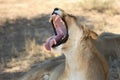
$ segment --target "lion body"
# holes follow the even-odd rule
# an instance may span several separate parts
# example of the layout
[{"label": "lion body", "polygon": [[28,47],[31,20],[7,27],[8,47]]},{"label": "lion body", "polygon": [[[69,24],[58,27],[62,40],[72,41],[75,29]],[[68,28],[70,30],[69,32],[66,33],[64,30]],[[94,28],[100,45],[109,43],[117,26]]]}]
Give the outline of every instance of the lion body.
[{"label": "lion body", "polygon": [[[63,44],[62,43],[62,48],[61,48],[66,58],[66,59],[62,57],[63,58],[59,58],[54,61],[48,63],[43,66],[39,66],[39,68],[31,70],[33,71],[31,73],[31,71],[27,73],[27,76],[23,76],[25,77],[20,80],[109,80],[109,70],[108,65],[105,59],[101,54],[105,55],[106,58],[109,62],[109,60],[108,56],[113,59],[120,56],[117,55],[120,55],[120,45],[119,47],[120,41],[120,35],[117,35],[109,33],[104,33],[99,36],[95,33],[87,28],[83,30],[84,32],[84,34],[81,33],[81,31],[80,27],[85,25],[80,24],[77,18],[67,15],[66,17],[66,21],[68,25],[69,33],[69,38],[67,42]],[[39,77],[42,75],[48,75],[49,77],[49,79],[44,79]],[[84,39],[82,37],[83,35],[86,36]],[[30,75],[34,74],[34,76],[32,76]],[[56,63],[61,62],[58,64]],[[50,68],[50,69],[47,68],[51,67]],[[64,61],[65,60],[67,61]]]},{"label": "lion body", "polygon": [[[109,70],[108,65],[105,59],[97,50],[94,46],[91,41],[95,39],[92,38],[96,38],[93,36],[95,36],[92,32],[92,31],[88,29],[88,28],[81,25],[78,25],[77,20],[76,18],[72,16],[66,15],[65,19],[68,25],[69,37],[67,42],[63,44],[62,45],[62,50],[65,56],[65,67],[63,73],[61,75],[60,74],[56,80],[108,80]],[[52,77],[54,77],[53,75]],[[52,80],[51,78],[50,80]]]}]

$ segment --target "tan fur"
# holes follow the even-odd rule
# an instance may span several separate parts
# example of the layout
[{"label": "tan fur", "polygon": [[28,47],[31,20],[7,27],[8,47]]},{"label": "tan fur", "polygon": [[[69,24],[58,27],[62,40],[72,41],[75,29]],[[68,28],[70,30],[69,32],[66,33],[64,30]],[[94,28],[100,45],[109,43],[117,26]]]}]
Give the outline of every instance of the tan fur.
[{"label": "tan fur", "polygon": [[[103,33],[98,36],[95,32],[91,31],[90,32],[90,36],[94,38],[92,41],[92,43],[97,49],[100,53],[104,55],[108,62],[110,62],[111,58],[113,60],[119,58],[120,58],[120,49],[119,51],[120,47],[120,35],[106,32]],[[60,75],[58,71],[57,73],[58,70],[61,71],[65,70],[60,68],[60,67],[64,67],[64,65],[59,65],[61,66],[57,67],[57,71],[54,70],[54,72],[52,72],[58,76],[59,75]]]},{"label": "tan fur", "polygon": [[109,71],[108,69],[108,65],[106,61],[103,56],[99,53],[92,43],[91,40],[95,39],[95,35],[91,33],[94,33],[87,28],[87,27],[80,25],[78,25],[76,20],[77,20],[76,18],[68,15],[68,17],[66,14],[65,20],[67,21],[69,33],[69,37],[68,41],[64,44],[63,45],[62,50],[66,58],[65,65],[65,69],[62,75],[55,80],[108,80]]}]

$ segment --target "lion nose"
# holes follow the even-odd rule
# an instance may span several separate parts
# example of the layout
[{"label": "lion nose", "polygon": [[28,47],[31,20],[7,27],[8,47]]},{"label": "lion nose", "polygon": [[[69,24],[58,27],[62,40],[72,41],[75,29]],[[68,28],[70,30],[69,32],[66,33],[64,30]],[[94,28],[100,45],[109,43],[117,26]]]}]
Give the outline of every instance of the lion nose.
[{"label": "lion nose", "polygon": [[53,16],[53,14],[57,14],[58,13],[54,12],[59,10],[59,8],[55,8],[52,14]]},{"label": "lion nose", "polygon": [[54,11],[60,10],[59,9],[59,8],[55,8]]}]

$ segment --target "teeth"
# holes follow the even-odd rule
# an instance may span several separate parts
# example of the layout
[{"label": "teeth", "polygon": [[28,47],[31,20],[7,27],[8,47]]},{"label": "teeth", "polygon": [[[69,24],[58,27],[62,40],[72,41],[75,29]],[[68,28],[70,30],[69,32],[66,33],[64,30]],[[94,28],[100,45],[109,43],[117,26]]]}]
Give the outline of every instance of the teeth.
[{"label": "teeth", "polygon": [[50,17],[49,22],[53,21],[52,20],[52,17]]},{"label": "teeth", "polygon": [[50,16],[49,22],[53,21],[52,20],[52,17],[56,15],[54,14],[52,15],[51,13]]},{"label": "teeth", "polygon": [[61,20],[59,21],[63,24],[65,23]]},{"label": "teeth", "polygon": [[55,39],[53,40],[55,45],[57,44],[56,40]]},{"label": "teeth", "polygon": [[58,16],[56,16],[55,21],[58,21],[56,20],[60,17]]}]

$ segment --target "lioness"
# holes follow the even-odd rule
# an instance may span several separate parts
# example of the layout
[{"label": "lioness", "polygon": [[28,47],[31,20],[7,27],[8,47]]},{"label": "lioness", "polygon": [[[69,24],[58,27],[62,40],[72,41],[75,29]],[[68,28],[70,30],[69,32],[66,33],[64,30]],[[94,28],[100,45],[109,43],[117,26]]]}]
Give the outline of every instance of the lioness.
[{"label": "lioness", "polygon": [[65,68],[63,72],[62,71],[60,75],[57,76],[59,77],[54,78],[54,75],[50,77],[50,80],[108,80],[109,78],[108,79],[109,72],[108,65],[105,59],[97,50],[92,43],[92,41],[96,39],[96,34],[84,25],[80,25],[76,17],[72,15],[65,13],[62,9],[56,8],[55,8],[51,16],[51,18],[50,20],[53,24],[54,29],[55,33],[55,35],[50,38],[46,43],[45,46],[47,50],[51,50],[51,48],[57,48],[59,45],[61,49],[65,56]]},{"label": "lioness", "polygon": [[[82,28],[83,25],[78,22],[80,21],[76,19],[76,17],[65,13],[63,10],[59,9],[56,10],[58,11],[54,10],[53,14],[56,14],[58,17],[58,19],[61,20],[60,18],[62,17],[64,21],[65,22],[61,21],[62,23],[68,25],[66,26],[62,26],[64,27],[60,29],[63,30],[67,29],[68,30],[62,33],[68,35],[69,35],[61,41],[57,41],[59,39],[57,38],[63,37],[63,36],[57,27],[58,33],[58,35],[55,29],[55,27],[53,27],[57,36],[59,35],[60,37],[55,38],[57,37],[56,36],[52,37],[51,40],[46,43],[46,48],[49,50],[53,48],[61,47],[64,46],[63,49],[64,50],[65,48],[71,51],[72,53],[72,51],[76,45],[74,43],[73,46],[71,44],[67,44],[71,42],[70,40],[74,40],[73,42],[74,42],[78,43],[75,40],[77,39],[81,39],[81,37],[78,37],[81,31],[77,31],[80,29],[81,30],[83,30],[85,37],[83,40],[84,42],[84,39],[89,42],[90,38],[92,38],[91,39],[90,43],[88,47],[90,46],[92,47],[93,45],[93,48],[89,50],[92,51],[94,49],[94,45],[100,53],[105,55],[108,56],[114,56],[115,58],[118,57],[116,54],[120,53],[120,49],[119,51],[120,45],[120,35],[113,34],[109,33],[104,33],[99,36],[97,34],[85,27]],[[64,68],[65,66],[65,70],[66,69],[64,61],[64,57],[62,56],[63,57],[59,57],[53,60],[48,61],[47,64],[45,61],[43,66],[43,64],[39,64],[38,66],[34,68],[30,71],[21,79],[19,80],[48,80],[50,78],[50,80],[58,80],[57,78],[62,74],[63,74]],[[92,70],[88,72],[88,74],[90,73],[92,78],[94,78],[96,74],[98,77],[97,80],[99,80],[99,78],[101,76],[103,76],[103,73],[102,75],[98,75],[95,73],[95,75],[92,74],[94,71],[94,67],[89,67],[88,69],[92,68],[90,69]],[[94,59],[96,59],[98,62],[99,60],[101,61],[99,65],[103,63],[104,63],[104,58],[100,57],[102,55],[98,54],[97,54]],[[106,64],[105,72],[106,72],[104,76],[107,76],[108,72],[108,69],[106,63],[102,66],[105,66]],[[87,63],[82,60],[81,61],[85,65],[89,64],[91,63]],[[80,51],[81,49],[81,47],[77,47],[79,48],[75,51]],[[88,56],[87,56],[89,59],[84,60],[87,61],[91,58]],[[77,62],[79,62],[80,60],[76,58]],[[69,28],[71,27],[75,27],[75,28],[71,29]],[[72,37],[74,38],[70,38],[70,35],[74,36]],[[58,22],[58,25],[61,25],[63,24],[59,24],[59,20]],[[95,55],[97,52],[95,48],[95,50]],[[95,71],[98,72],[100,72],[96,70],[96,68],[95,67]],[[70,31],[74,33],[70,33],[69,29],[70,30],[72,30]],[[81,43],[80,41],[82,40],[79,40],[79,44]],[[74,59],[74,57],[70,59],[70,60]],[[104,80],[106,79],[102,79],[100,78],[100,80]],[[58,15],[62,14],[61,17]],[[73,56],[75,56],[76,52],[74,55],[70,55]],[[55,18],[55,16],[51,16],[54,18]],[[45,77],[48,76],[49,76],[50,73],[50,77]],[[77,32],[79,33],[77,35],[76,31]],[[91,78],[89,79],[86,80],[91,80]],[[89,54],[85,53],[88,55],[91,55]],[[70,49],[66,48],[69,47]],[[79,80],[82,79],[81,77]],[[72,26],[69,25],[73,24],[72,25]],[[76,27],[78,28],[76,29],[75,29]],[[68,34],[66,33],[67,31],[68,33]],[[93,61],[94,63],[93,59],[91,62]],[[103,61],[100,60],[102,59]],[[93,64],[92,62],[91,65]],[[58,39],[56,40],[54,39]],[[92,45],[91,43],[92,41]],[[84,67],[83,69],[85,69]],[[51,73],[52,71],[52,75]],[[96,79],[92,79],[94,80]],[[66,53],[65,54],[66,56]],[[97,68],[97,65],[96,66]]]}]

